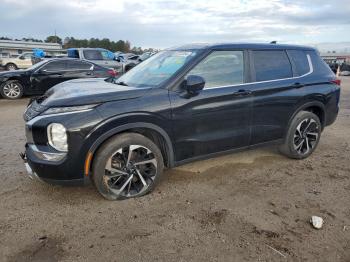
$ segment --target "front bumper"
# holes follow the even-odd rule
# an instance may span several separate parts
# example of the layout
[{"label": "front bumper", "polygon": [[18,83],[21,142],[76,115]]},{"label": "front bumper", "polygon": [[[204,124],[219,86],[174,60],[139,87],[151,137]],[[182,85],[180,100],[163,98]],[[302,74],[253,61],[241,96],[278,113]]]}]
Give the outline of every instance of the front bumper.
[{"label": "front bumper", "polygon": [[39,181],[39,178],[35,172],[34,172],[30,166],[27,161],[26,155],[25,153],[21,153],[19,154],[20,156],[24,162],[25,168],[27,172],[27,175],[30,177],[28,178],[34,179],[38,179]]},{"label": "front bumper", "polygon": [[[23,160],[29,177],[35,179],[39,179],[50,184],[56,185],[73,186],[80,186],[91,183],[87,177],[81,176],[81,178],[72,177],[70,172],[74,172],[68,161],[64,157],[58,161],[53,161],[41,158],[43,155],[47,155],[48,152],[37,150],[39,149],[35,147],[27,143],[25,153],[20,155]],[[51,156],[54,154],[50,152]]]}]

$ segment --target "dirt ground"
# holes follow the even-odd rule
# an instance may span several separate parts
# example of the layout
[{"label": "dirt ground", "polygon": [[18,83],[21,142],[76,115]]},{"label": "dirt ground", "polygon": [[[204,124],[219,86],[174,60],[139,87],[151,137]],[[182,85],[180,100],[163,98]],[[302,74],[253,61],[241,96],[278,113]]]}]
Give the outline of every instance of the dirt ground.
[{"label": "dirt ground", "polygon": [[[318,148],[308,160],[290,160],[280,155],[275,147],[242,152],[219,158],[198,162],[165,172],[163,179],[156,191],[142,198],[116,202],[104,200],[93,187],[54,187],[28,178],[18,153],[22,151],[25,142],[22,113],[29,99],[14,101],[0,100],[0,261],[333,261],[350,261],[350,78],[342,78],[341,110],[335,124],[325,129]],[[313,214],[324,218],[324,227],[320,230],[313,229],[308,222]]]}]

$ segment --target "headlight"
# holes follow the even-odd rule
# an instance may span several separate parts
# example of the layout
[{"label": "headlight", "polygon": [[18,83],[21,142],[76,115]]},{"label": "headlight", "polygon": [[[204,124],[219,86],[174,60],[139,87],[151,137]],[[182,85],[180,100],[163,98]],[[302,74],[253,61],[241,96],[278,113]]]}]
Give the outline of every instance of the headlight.
[{"label": "headlight", "polygon": [[42,113],[42,115],[55,114],[73,112],[79,112],[86,111],[90,110],[98,105],[99,104],[91,104],[89,105],[76,106],[68,107],[55,107],[47,109],[46,111]]},{"label": "headlight", "polygon": [[50,145],[54,148],[59,151],[67,152],[68,150],[67,137],[66,129],[62,124],[56,123],[51,123],[47,128],[48,141]]}]

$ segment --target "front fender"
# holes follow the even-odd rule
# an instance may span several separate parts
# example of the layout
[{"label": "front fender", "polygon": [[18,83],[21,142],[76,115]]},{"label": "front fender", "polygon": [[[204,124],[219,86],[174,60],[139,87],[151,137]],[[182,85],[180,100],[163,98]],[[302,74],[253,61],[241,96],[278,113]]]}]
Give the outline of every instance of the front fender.
[{"label": "front fender", "polygon": [[138,112],[140,113],[135,113],[123,115],[119,115],[108,119],[102,122],[95,127],[86,137],[85,142],[85,146],[83,152],[86,152],[86,161],[90,163],[85,163],[85,174],[87,175],[90,168],[91,161],[95,152],[106,140],[119,133],[132,129],[138,128],[142,128],[149,129],[155,131],[160,135],[161,135],[165,142],[167,147],[167,157],[169,161],[169,165],[170,167],[174,166],[174,153],[172,141],[171,128],[170,121],[165,118],[155,114]]}]

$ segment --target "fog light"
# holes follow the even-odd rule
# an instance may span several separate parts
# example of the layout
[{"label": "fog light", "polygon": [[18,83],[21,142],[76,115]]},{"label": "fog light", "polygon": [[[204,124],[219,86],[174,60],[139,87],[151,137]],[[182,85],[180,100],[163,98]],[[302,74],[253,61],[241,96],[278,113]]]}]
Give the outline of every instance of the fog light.
[{"label": "fog light", "polygon": [[54,148],[59,151],[67,152],[68,150],[67,137],[66,129],[62,124],[56,123],[51,123],[47,128],[48,141],[50,145]]}]

